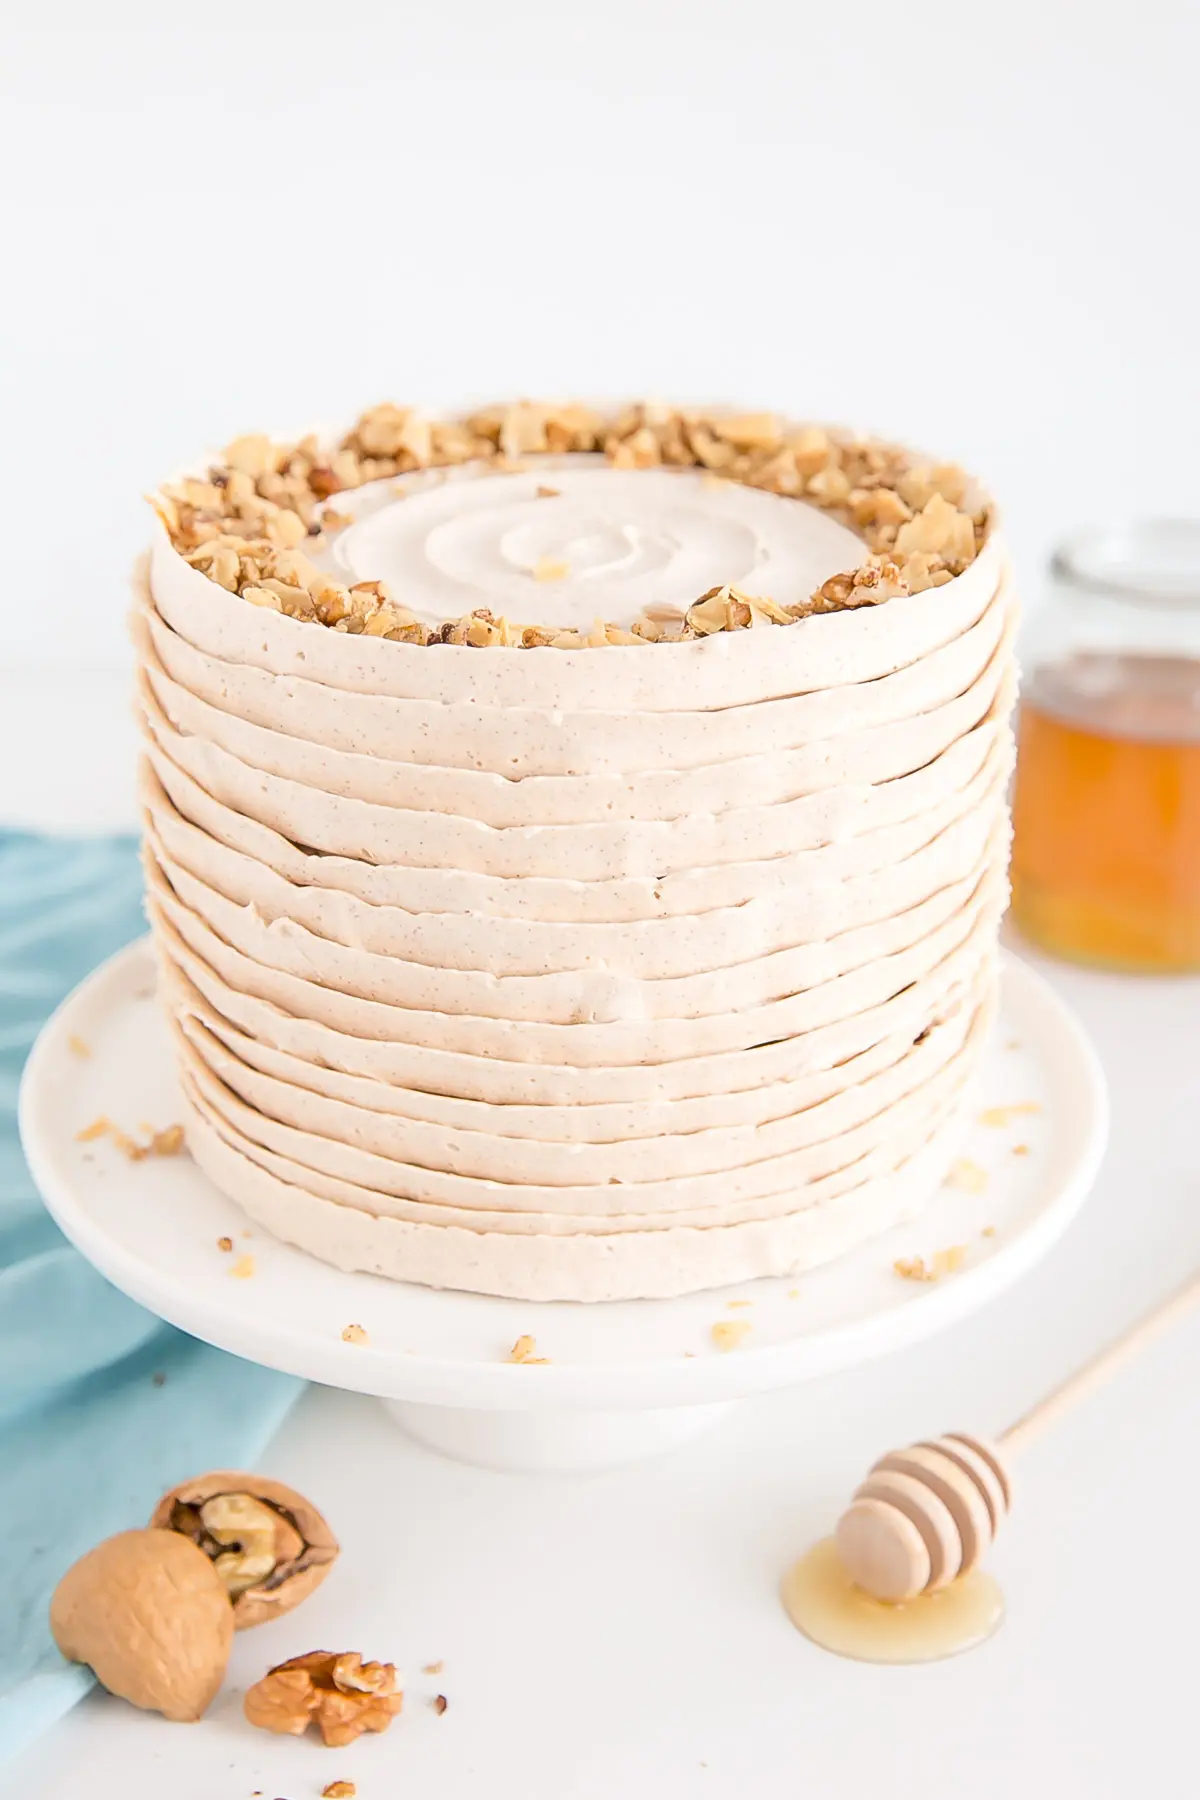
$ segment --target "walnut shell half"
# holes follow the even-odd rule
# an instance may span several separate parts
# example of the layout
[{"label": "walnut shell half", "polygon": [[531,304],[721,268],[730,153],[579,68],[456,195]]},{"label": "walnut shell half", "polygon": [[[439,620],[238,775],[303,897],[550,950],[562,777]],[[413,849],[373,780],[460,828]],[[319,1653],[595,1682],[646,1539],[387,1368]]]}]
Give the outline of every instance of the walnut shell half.
[{"label": "walnut shell half", "polygon": [[302,1495],[282,1484],[249,1472],[214,1471],[183,1482],[163,1496],[150,1521],[151,1526],[171,1530],[191,1540],[205,1552],[222,1581],[232,1603],[235,1629],[246,1629],[291,1611],[322,1583],[339,1552],[339,1545],[321,1514]]},{"label": "walnut shell half", "polygon": [[50,1602],[50,1627],[56,1643],[67,1660],[89,1665],[103,1687],[138,1707],[159,1712],[172,1721],[199,1720],[217,1693],[230,1655],[233,1626],[225,1590],[209,1561],[188,1541],[143,1528],[123,1532],[100,1543],[78,1560],[61,1579]]}]

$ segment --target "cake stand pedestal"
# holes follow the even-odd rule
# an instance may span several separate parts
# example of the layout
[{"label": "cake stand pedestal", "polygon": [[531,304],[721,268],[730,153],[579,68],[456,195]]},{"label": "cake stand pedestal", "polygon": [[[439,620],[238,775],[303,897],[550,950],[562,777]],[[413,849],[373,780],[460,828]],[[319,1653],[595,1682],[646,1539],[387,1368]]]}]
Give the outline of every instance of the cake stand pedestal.
[{"label": "cake stand pedestal", "polygon": [[[130,1135],[178,1121],[181,1107],[147,942],[119,953],[84,982],[47,1023],[28,1062],[19,1105],[24,1149],[47,1206],[68,1238],[116,1287],[185,1332],[261,1364],[345,1390],[379,1396],[405,1431],[443,1455],[496,1469],[585,1472],[674,1447],[712,1424],[738,1399],[829,1373],[906,1346],[971,1314],[1037,1263],[1064,1230],[1090,1189],[1106,1140],[1108,1107],[1100,1068],[1085,1035],[1050,987],[1014,956],[1004,957],[1001,1010],[979,1086],[979,1118],[967,1135],[958,1182],[943,1187],[920,1217],[829,1265],[795,1279],[768,1279],[672,1300],[583,1305],[521,1302],[423,1289],[329,1267],[266,1234],[214,1189],[186,1155],[130,1162],[107,1137],[81,1143],[78,1133],[101,1115]],[[965,1245],[960,1269],[931,1284],[902,1280],[893,1264]],[[722,1319],[749,1325],[736,1349],[720,1350],[711,1329]],[[513,1364],[507,1354],[519,1336],[533,1335],[542,1364]]]}]

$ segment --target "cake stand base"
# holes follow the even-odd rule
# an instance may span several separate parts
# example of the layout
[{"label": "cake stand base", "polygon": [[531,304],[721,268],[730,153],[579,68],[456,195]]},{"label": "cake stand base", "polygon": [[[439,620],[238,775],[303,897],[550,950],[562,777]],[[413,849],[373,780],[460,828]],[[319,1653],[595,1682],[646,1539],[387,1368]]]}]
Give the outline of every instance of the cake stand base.
[{"label": "cake stand base", "polygon": [[454,1460],[498,1471],[536,1473],[580,1473],[621,1466],[675,1448],[711,1428],[730,1411],[732,1402],[636,1411],[548,1412],[506,1412],[427,1405],[399,1400],[386,1400],[385,1409],[410,1437],[431,1449]]},{"label": "cake stand base", "polygon": [[[130,1136],[180,1118],[180,1099],[147,943],[131,946],[91,975],[47,1023],[27,1064],[20,1101],[25,1154],[48,1207],[70,1241],[118,1288],[174,1325],[239,1356],[337,1388],[382,1397],[406,1432],[443,1455],[494,1469],[548,1471],[599,1469],[672,1448],[713,1424],[729,1403],[891,1353],[967,1317],[1030,1269],[1050,1249],[1087,1195],[1103,1149],[1108,1121],[1103,1081],[1094,1053],[1065,1006],[1042,979],[1013,957],[1004,956],[1000,1016],[979,1082],[978,1115],[963,1144],[964,1163],[916,1219],[799,1278],[766,1279],[672,1299],[588,1305],[522,1302],[426,1289],[331,1267],[267,1235],[214,1188],[186,1155],[130,1162],[107,1134],[81,1140],[80,1131],[102,1117]],[[931,1283],[901,1280],[894,1265],[956,1246],[955,1272]],[[512,1362],[512,1346],[523,1336],[536,1339],[536,1361]],[[714,1325],[736,1318],[746,1326],[733,1349]]]}]

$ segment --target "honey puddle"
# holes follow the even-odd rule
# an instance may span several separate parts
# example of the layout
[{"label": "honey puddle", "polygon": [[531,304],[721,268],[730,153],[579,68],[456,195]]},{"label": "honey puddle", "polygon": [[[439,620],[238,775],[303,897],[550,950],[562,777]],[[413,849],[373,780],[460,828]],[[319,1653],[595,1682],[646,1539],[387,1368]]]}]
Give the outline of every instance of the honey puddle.
[{"label": "honey puddle", "polygon": [[783,1604],[794,1625],[817,1645],[838,1655],[860,1661],[897,1664],[927,1662],[955,1655],[985,1641],[1000,1626],[1004,1611],[1003,1595],[995,1579],[978,1568],[939,1590],[896,1605],[879,1602],[854,1585],[844,1570],[833,1537],[820,1541],[787,1572],[782,1585]]}]

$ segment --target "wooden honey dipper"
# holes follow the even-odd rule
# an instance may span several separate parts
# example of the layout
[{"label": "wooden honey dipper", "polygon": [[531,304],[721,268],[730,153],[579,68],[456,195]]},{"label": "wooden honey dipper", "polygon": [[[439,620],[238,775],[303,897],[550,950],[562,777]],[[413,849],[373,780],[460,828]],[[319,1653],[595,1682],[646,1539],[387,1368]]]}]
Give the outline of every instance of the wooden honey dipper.
[{"label": "wooden honey dipper", "polygon": [[1199,1274],[1015,1422],[995,1443],[975,1435],[952,1433],[887,1454],[875,1464],[837,1525],[836,1541],[841,1561],[854,1584],[879,1601],[900,1603],[944,1587],[976,1566],[988,1548],[1011,1505],[1012,1487],[1006,1459],[1021,1451],[1200,1301]]}]

